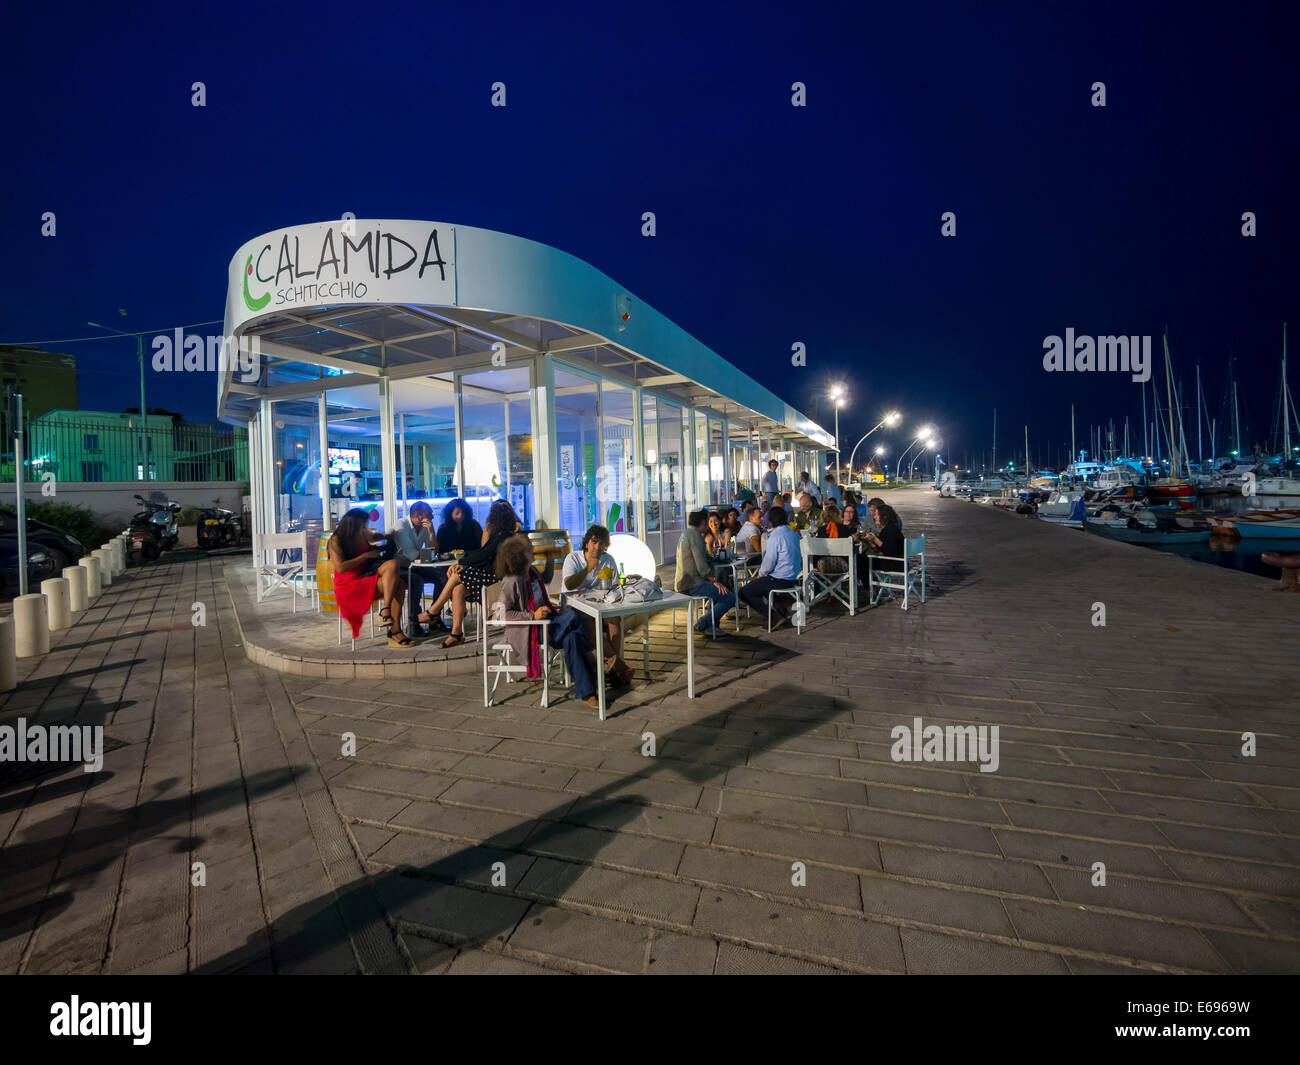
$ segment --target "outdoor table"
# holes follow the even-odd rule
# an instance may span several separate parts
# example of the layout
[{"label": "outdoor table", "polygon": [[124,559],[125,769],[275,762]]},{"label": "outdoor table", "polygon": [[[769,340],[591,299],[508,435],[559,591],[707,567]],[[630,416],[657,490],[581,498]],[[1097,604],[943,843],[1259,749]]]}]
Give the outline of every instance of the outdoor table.
[{"label": "outdoor table", "polygon": [[649,680],[649,632],[650,618],[654,613],[688,607],[688,623],[686,661],[689,698],[695,699],[694,670],[693,610],[694,598],[674,591],[665,591],[662,598],[648,602],[601,602],[608,592],[599,590],[580,592],[561,590],[559,594],[561,607],[566,604],[594,619],[598,707],[600,721],[605,719],[606,699],[604,661],[604,621],[617,618],[621,624],[624,617],[644,615],[643,638],[643,671]]}]

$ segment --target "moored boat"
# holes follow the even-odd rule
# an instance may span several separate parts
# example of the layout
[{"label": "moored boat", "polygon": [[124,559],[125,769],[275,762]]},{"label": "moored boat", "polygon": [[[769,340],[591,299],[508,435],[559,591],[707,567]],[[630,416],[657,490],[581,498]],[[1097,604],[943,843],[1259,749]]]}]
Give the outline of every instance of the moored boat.
[{"label": "moored boat", "polygon": [[1211,518],[1214,534],[1231,538],[1255,539],[1300,540],[1300,509],[1281,509],[1277,510],[1253,510],[1238,514],[1220,515]]}]

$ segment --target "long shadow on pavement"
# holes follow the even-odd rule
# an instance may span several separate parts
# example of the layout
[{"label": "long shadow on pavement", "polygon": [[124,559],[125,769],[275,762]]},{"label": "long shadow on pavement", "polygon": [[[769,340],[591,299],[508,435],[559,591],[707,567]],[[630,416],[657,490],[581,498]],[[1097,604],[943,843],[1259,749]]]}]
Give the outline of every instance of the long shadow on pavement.
[{"label": "long shadow on pavement", "polygon": [[[508,861],[522,852],[563,853],[590,851],[588,841],[592,827],[613,833],[637,819],[650,802],[627,788],[667,770],[664,762],[648,759],[646,771],[626,775],[484,840],[426,865],[376,873],[334,895],[321,896],[286,913],[274,923],[273,950],[277,960],[289,957],[299,966],[322,957],[348,940],[338,919],[375,912],[374,892],[398,927],[417,925],[428,930],[432,938],[467,949],[507,939],[534,900],[503,889],[488,888],[494,862]],[[741,738],[736,730],[721,731],[729,716],[754,704],[751,696],[658,738],[660,750],[671,750],[674,740],[709,752],[714,761],[673,761],[672,768],[692,783],[705,784],[721,780],[730,768],[744,766],[750,754],[774,747],[834,718],[840,712],[831,702],[820,712],[807,708],[807,694],[790,685],[776,684],[763,697],[803,708],[801,719],[782,717],[758,720],[749,747],[732,746]],[[247,963],[250,952],[258,947],[251,937],[246,944],[198,969],[202,973],[234,972]],[[547,898],[563,896],[590,867],[575,862],[547,881]],[[714,727],[730,744],[700,744],[698,732]],[[364,917],[353,919],[352,936],[356,937]],[[484,905],[476,905],[467,892],[475,892]],[[515,900],[515,906],[500,906],[502,899]],[[640,750],[640,739],[633,737],[634,750]],[[418,921],[401,915],[418,914]]]}]

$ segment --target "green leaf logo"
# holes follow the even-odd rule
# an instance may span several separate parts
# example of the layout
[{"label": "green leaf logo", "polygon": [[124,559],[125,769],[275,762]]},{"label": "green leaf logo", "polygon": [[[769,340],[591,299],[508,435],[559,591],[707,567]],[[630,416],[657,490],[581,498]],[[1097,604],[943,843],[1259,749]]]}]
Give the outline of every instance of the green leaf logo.
[{"label": "green leaf logo", "polygon": [[243,285],[243,298],[248,309],[252,311],[261,311],[269,302],[271,297],[269,292],[255,299],[249,291],[248,282],[253,272],[253,259],[250,254],[247,260]]}]

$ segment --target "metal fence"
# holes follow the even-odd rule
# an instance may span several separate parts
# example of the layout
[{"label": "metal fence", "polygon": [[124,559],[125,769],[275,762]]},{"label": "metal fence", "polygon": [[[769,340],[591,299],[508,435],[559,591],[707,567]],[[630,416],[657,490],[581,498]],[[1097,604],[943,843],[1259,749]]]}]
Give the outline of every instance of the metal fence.
[{"label": "metal fence", "polygon": [[[24,478],[28,483],[48,480],[47,473],[64,482],[155,481],[201,482],[212,481],[248,481],[248,441],[246,429],[180,421],[164,415],[151,415],[142,423],[138,415],[121,415],[55,412],[26,420]],[[14,456],[6,413],[0,415],[8,451],[0,462],[3,480],[14,481]]]}]

